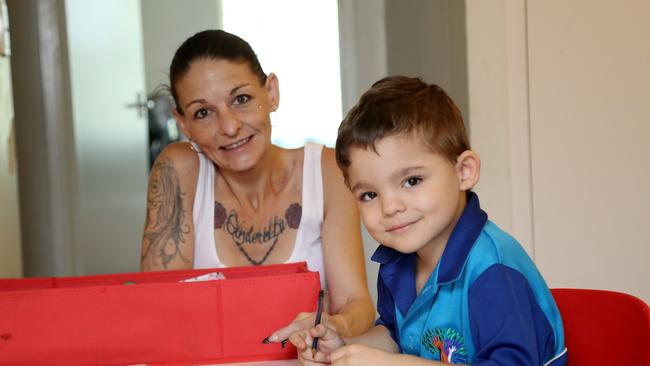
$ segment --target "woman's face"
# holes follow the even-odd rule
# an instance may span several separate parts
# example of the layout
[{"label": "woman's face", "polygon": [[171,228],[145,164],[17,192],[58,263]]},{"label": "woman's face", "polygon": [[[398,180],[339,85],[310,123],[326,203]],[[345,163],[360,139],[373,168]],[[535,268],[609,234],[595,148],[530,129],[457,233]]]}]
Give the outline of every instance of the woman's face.
[{"label": "woman's face", "polygon": [[269,113],[277,107],[279,98],[277,78],[272,74],[267,77],[266,85],[261,85],[258,76],[252,72],[248,64],[244,62],[238,63],[221,59],[198,59],[191,64],[188,72],[177,82],[176,89],[179,106],[183,116],[174,111],[174,115],[182,131],[199,145],[204,154],[217,164],[220,168],[235,171],[245,171],[254,167],[270,146],[271,125]]}]

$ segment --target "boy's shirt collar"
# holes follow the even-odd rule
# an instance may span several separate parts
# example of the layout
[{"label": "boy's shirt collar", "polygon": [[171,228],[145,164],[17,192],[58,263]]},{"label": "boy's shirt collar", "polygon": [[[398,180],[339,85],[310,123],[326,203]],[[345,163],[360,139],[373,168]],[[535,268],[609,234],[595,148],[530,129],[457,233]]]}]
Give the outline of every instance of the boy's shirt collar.
[{"label": "boy's shirt collar", "polygon": [[[457,223],[452,232],[438,265],[438,277],[436,281],[436,285],[452,282],[458,278],[474,243],[478,237],[487,220],[487,215],[480,207],[478,196],[471,191],[467,193],[467,203]],[[417,253],[404,254],[381,244],[370,259],[381,264],[380,275],[385,284],[390,290],[396,303],[402,314],[406,314],[417,295],[415,289],[415,262]]]}]

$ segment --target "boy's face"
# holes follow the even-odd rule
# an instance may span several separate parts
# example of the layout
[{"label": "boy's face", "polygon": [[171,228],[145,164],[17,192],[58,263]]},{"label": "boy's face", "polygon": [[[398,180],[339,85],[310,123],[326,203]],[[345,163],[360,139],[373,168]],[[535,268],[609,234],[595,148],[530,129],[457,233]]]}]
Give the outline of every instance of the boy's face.
[{"label": "boy's face", "polygon": [[419,138],[406,135],[397,135],[380,139],[376,144],[377,153],[371,149],[351,148],[350,153],[350,165],[347,172],[349,185],[358,203],[363,221],[370,235],[380,243],[404,253],[418,252],[422,249],[437,251],[444,247],[465,205],[465,190],[469,189],[463,180],[464,168],[460,161],[455,165],[441,155],[426,150]]}]

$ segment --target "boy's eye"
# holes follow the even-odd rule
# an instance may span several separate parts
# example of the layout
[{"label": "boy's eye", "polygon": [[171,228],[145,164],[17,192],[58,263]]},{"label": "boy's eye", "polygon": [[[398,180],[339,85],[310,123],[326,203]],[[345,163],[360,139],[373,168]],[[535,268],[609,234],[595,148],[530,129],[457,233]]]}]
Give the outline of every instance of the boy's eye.
[{"label": "boy's eye", "polygon": [[377,193],[373,192],[365,192],[361,194],[359,198],[362,201],[368,201],[373,199],[377,197]]},{"label": "boy's eye", "polygon": [[251,98],[249,95],[241,94],[243,95],[237,95],[234,100],[234,104],[238,105],[247,103]]},{"label": "boy's eye", "polygon": [[404,184],[405,187],[412,187],[417,185],[422,182],[422,177],[416,176],[411,177],[407,178]]},{"label": "boy's eye", "polygon": [[204,119],[208,114],[208,110],[204,108],[199,108],[194,114],[194,118],[197,119]]}]

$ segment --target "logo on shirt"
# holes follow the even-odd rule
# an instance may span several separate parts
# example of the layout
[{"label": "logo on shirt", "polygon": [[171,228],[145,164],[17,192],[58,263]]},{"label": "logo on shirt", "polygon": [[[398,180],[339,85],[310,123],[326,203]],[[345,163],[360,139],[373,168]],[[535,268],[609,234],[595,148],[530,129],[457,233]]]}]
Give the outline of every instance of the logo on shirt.
[{"label": "logo on shirt", "polygon": [[422,337],[422,343],[428,351],[434,355],[441,362],[452,364],[462,364],[467,363],[467,353],[465,347],[465,341],[463,336],[456,330],[452,328],[434,328],[433,330],[429,329],[425,331]]}]

